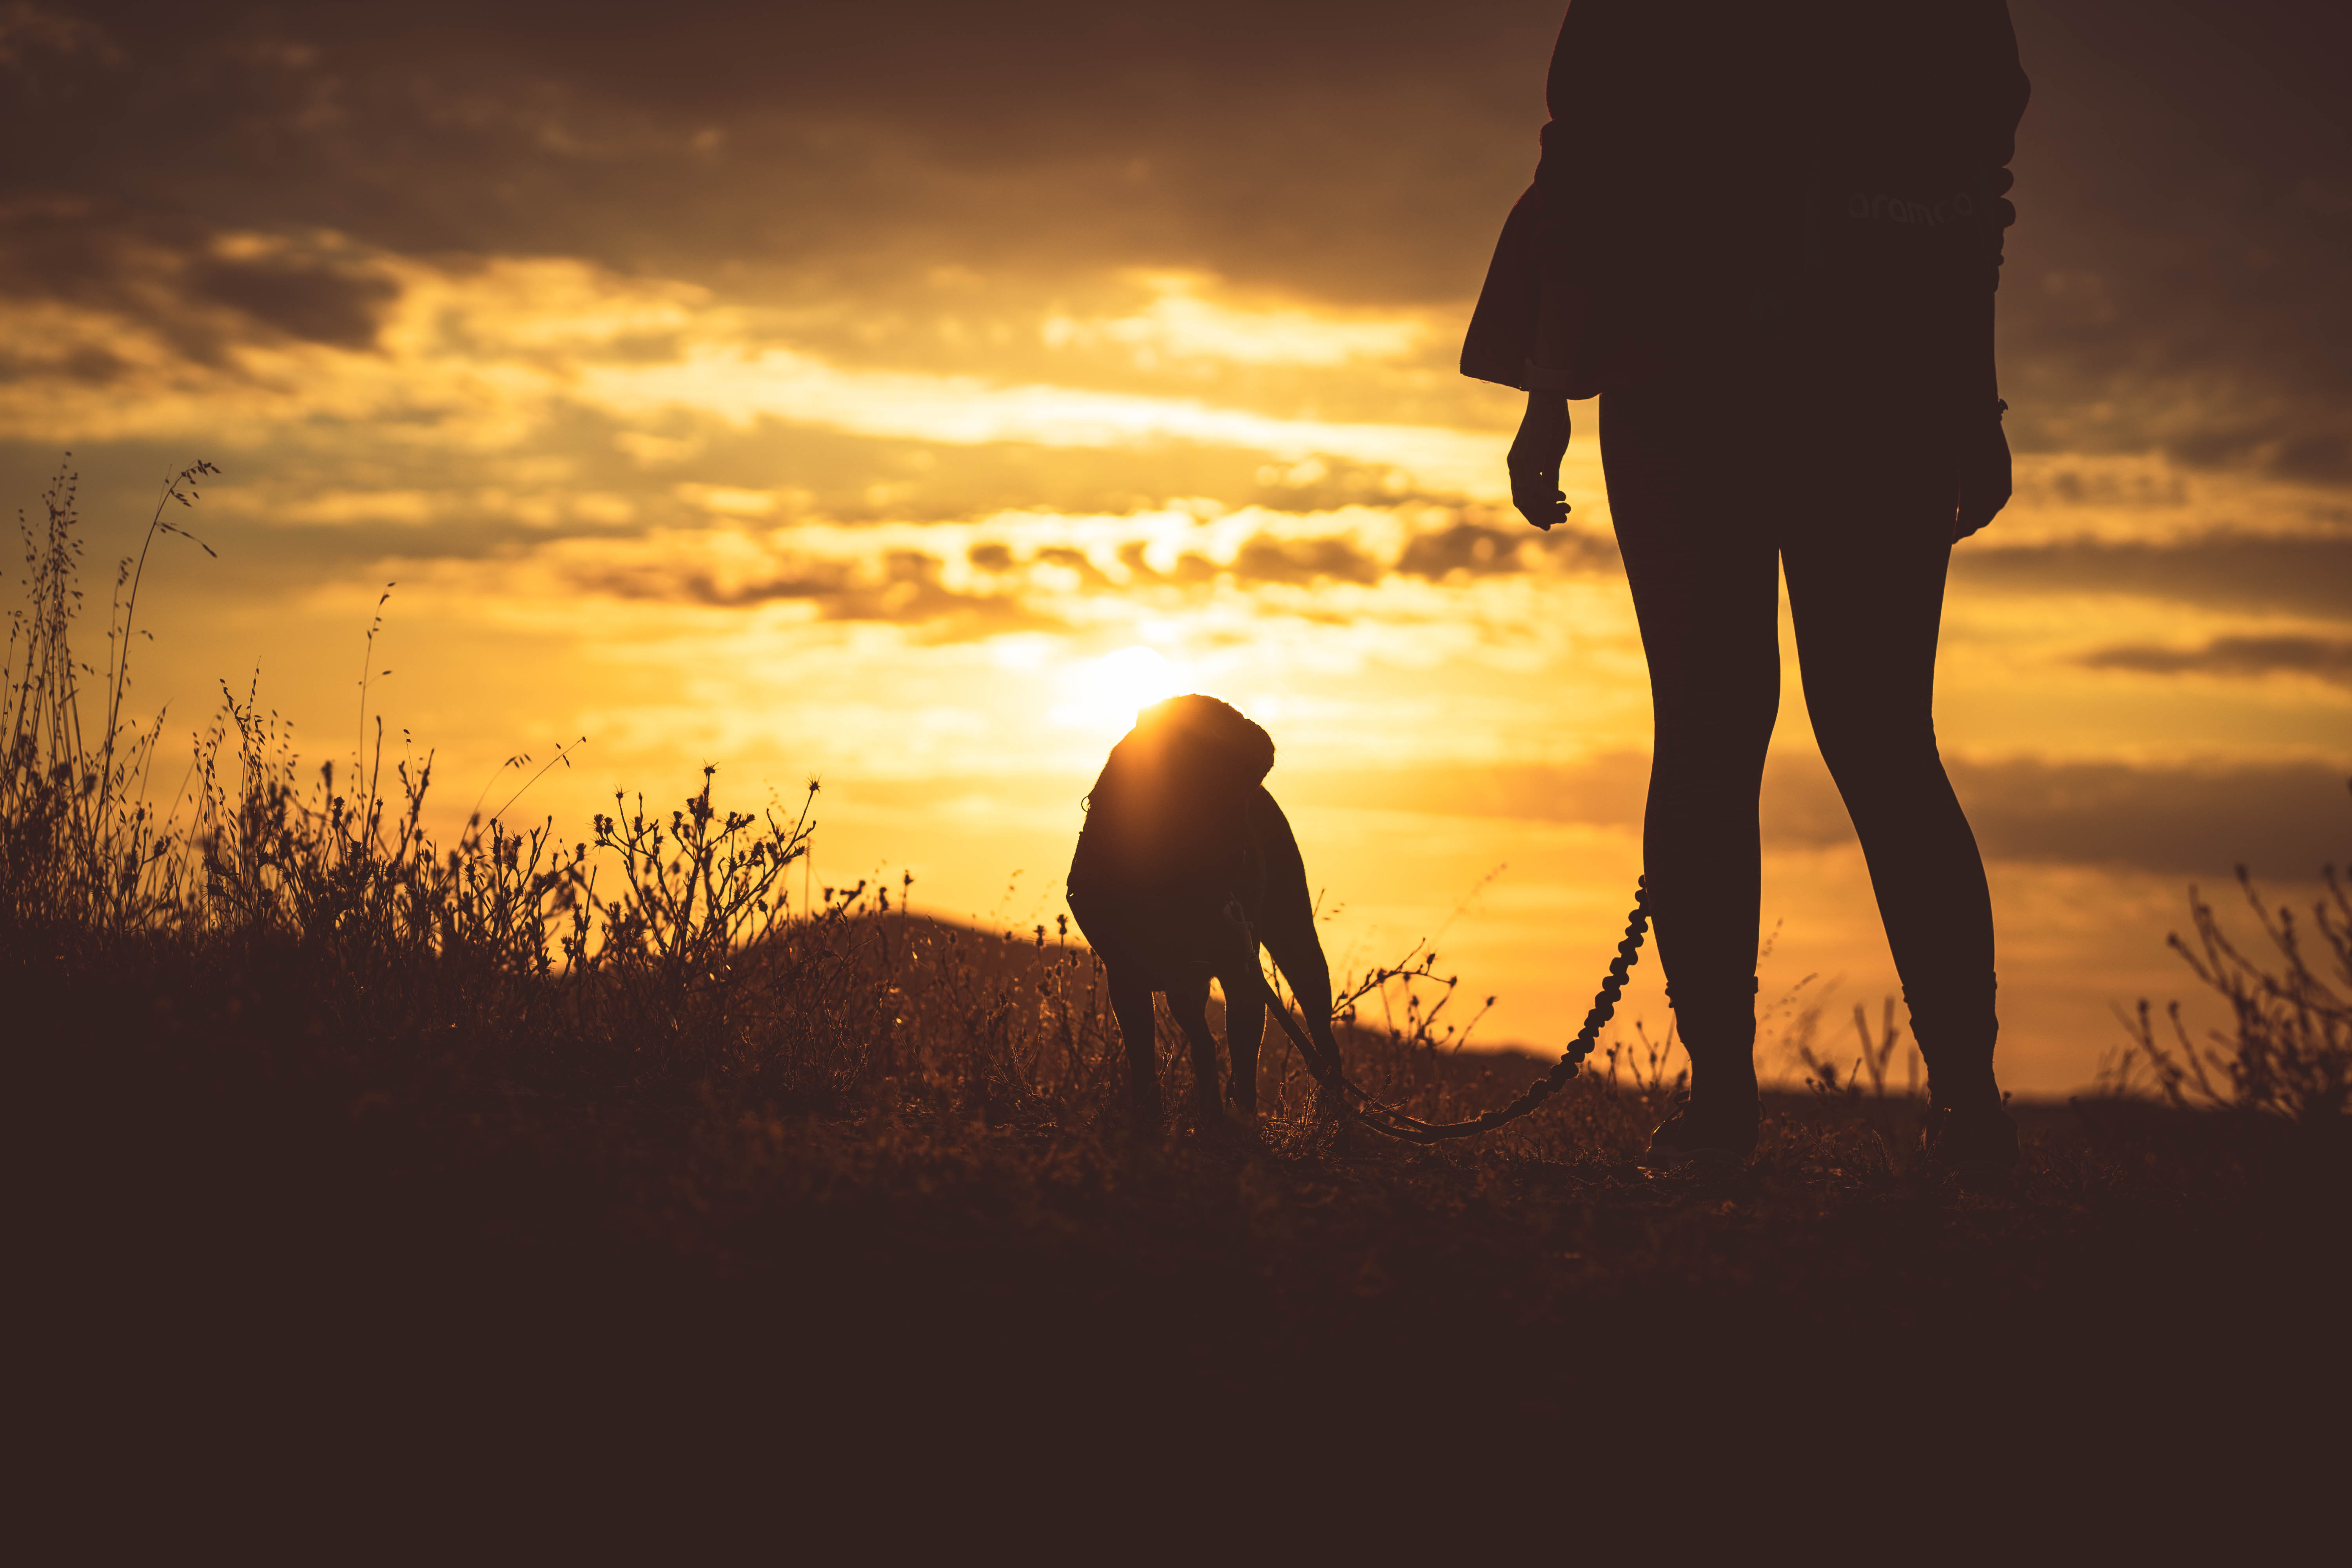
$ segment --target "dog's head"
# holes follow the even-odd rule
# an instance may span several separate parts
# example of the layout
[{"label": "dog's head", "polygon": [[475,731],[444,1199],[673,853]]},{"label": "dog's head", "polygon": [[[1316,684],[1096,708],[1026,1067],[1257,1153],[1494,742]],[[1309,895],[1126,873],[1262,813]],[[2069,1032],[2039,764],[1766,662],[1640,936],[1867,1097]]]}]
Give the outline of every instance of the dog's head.
[{"label": "dog's head", "polygon": [[1115,746],[1087,800],[1088,820],[1080,848],[1081,861],[1126,875],[1158,876],[1186,869],[1207,870],[1244,840],[1245,803],[1272,768],[1276,749],[1267,732],[1228,704],[1203,694],[1174,697],[1140,710],[1134,728]]},{"label": "dog's head", "polygon": [[1191,694],[1166,699],[1139,711],[1134,728],[1112,752],[1115,763],[1124,752],[1144,767],[1202,783],[1229,782],[1243,788],[1261,783],[1273,767],[1276,748],[1267,732],[1232,706],[1212,696]]},{"label": "dog's head", "polygon": [[1275,763],[1275,746],[1266,731],[1227,703],[1207,695],[1192,694],[1166,699],[1139,711],[1134,729],[1115,746],[1096,788],[1096,795],[1144,793],[1151,795],[1224,795],[1246,791],[1263,781]]}]

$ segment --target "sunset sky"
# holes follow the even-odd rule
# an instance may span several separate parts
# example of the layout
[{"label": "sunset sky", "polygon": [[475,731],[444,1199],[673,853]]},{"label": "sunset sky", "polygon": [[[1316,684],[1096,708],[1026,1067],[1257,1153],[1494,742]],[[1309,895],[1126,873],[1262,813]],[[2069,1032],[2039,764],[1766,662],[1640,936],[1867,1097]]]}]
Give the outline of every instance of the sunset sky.
[{"label": "sunset sky", "polygon": [[[573,837],[616,787],[673,805],[716,763],[719,795],[755,806],[822,775],[817,881],[914,873],[919,908],[1026,929],[1053,920],[1086,786],[1139,703],[1180,689],[1218,692],[1267,725],[1337,967],[1394,958],[1425,936],[1468,990],[1499,998],[1482,1037],[1556,1050],[1580,1020],[1633,886],[1650,720],[1642,654],[1607,519],[1590,403],[1576,405],[1569,531],[1539,536],[1509,511],[1502,461],[1518,400],[1456,373],[1461,334],[1503,215],[1531,174],[1558,0],[1412,5],[566,5],[429,1],[394,7],[0,4],[0,479],[30,514],[65,449],[81,476],[94,591],[140,535],[159,479],[200,456],[224,468],[187,522],[220,556],[172,548],[151,564],[136,695],[179,735],[204,722],[224,679],[286,716],[309,763],[353,752],[364,634],[388,582],[372,704],[434,752],[445,821],[513,793],[504,758],[588,740],[514,808]],[[2082,1088],[2123,1037],[2111,1007],[2190,993],[2164,943],[2191,881],[2223,893],[2235,861],[2293,900],[2352,841],[2352,142],[2342,81],[2352,12],[2317,5],[2013,0],[2033,99],[2021,132],[2000,330],[2018,500],[1956,555],[1937,717],[1946,756],[1988,856],[2000,927],[2004,1081],[2028,1093]],[[1811,973],[1831,1047],[1895,984],[1858,850],[1812,744],[1791,658],[1765,803],[1766,1004]],[[1665,1019],[1651,964],[1627,1014]]]}]

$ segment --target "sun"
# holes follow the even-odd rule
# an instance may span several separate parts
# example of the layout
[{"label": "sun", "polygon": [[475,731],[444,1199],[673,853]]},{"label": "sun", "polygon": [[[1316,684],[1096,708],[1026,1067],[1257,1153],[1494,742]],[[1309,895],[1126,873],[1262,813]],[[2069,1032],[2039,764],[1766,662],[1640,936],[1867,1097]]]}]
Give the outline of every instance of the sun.
[{"label": "sun", "polygon": [[1049,712],[1054,722],[1067,727],[1120,734],[1132,726],[1138,710],[1163,699],[1191,689],[1191,678],[1183,667],[1150,647],[1139,645],[1073,664],[1058,679],[1062,699]]}]

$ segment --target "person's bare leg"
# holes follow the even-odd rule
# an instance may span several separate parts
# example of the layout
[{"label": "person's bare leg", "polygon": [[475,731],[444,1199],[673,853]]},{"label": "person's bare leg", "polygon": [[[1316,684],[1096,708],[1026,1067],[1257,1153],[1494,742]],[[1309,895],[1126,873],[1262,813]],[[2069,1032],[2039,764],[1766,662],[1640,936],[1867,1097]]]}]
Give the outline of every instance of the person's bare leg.
[{"label": "person's bare leg", "polygon": [[1949,486],[1931,461],[1892,471],[1849,516],[1825,508],[1815,529],[1792,536],[1786,555],[1792,609],[1814,731],[1862,844],[1917,1043],[1929,1072],[1929,1121],[1925,1144],[1931,1163],[1969,1177],[2004,1181],[2019,1157],[2016,1126],[2004,1110],[1993,1067],[1997,1035],[1993,919],[1982,857],[1940,759],[1932,714],[1937,630],[1949,553]]},{"label": "person's bare leg", "polygon": [[1690,1100],[1653,1139],[1661,1155],[1700,1152],[1742,1155],[1755,1144],[1754,993],[1761,876],[1758,796],[1779,700],[1778,550],[1769,510],[1725,476],[1744,474],[1748,453],[1738,436],[1747,411],[1706,388],[1659,384],[1604,395],[1600,424],[1612,506],[1650,671],[1655,737],[1643,827],[1644,868],[1657,952],[1691,1069]]},{"label": "person's bare leg", "polygon": [[1883,518],[1836,547],[1792,545],[1788,558],[1790,592],[1810,711],[1821,749],[1856,828],[1936,1095],[1948,1102],[1999,1103],[1991,1062],[1995,1037],[1993,924],[1982,858],[1940,759],[1931,714],[1936,641],[1948,546],[1941,518],[1931,507],[1924,516]]}]

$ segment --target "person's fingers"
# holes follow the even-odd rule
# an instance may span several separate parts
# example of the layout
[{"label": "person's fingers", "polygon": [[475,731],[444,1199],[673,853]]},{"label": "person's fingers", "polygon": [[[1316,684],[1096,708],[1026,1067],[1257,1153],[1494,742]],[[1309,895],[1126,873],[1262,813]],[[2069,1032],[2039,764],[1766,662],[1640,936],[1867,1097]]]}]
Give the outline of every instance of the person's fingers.
[{"label": "person's fingers", "polygon": [[1988,525],[2004,506],[2008,499],[2006,494],[1990,495],[1978,491],[1964,490],[1956,508],[1954,542],[1964,539]]},{"label": "person's fingers", "polygon": [[1977,531],[1990,524],[2005,507],[2011,497],[2006,489],[1994,489],[1989,487],[1964,490],[1956,510],[1957,539]]},{"label": "person's fingers", "polygon": [[1964,467],[1965,477],[1958,488],[1953,539],[1956,542],[1983,529],[2003,510],[2013,495],[2012,461],[2005,434],[1997,426],[1991,430],[1990,441],[1978,449],[1972,460]]},{"label": "person's fingers", "polygon": [[1964,475],[1958,488],[1952,540],[1956,542],[1983,529],[2003,510],[2012,496],[2011,460],[2005,438],[1996,430],[1994,444],[1964,467]]},{"label": "person's fingers", "polygon": [[1572,509],[1562,493],[1554,489],[1547,500],[1541,492],[1514,491],[1514,506],[1529,523],[1539,530],[1547,531],[1564,521]]}]

